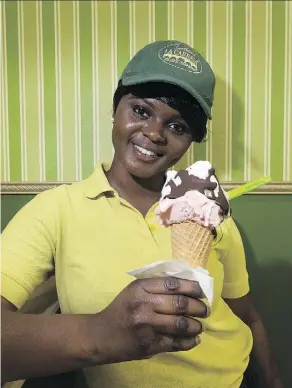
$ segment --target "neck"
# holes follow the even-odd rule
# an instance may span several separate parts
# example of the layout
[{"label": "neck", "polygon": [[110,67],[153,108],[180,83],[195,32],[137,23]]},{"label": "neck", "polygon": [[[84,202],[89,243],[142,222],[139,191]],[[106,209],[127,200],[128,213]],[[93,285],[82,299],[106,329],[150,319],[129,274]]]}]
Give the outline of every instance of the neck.
[{"label": "neck", "polygon": [[[161,193],[161,191],[165,181],[165,173],[162,173],[156,176],[149,178],[137,178],[127,172],[122,163],[114,158],[112,165],[106,175],[109,182],[114,189],[118,192],[121,197],[125,199],[143,213],[145,213],[145,207],[149,209],[153,204],[159,200]],[[144,207],[143,210],[140,208]]]}]

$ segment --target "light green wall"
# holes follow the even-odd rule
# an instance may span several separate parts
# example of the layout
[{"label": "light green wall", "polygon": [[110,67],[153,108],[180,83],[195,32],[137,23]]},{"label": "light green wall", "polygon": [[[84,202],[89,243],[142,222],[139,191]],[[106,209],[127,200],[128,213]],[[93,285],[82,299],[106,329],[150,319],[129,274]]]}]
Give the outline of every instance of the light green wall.
[{"label": "light green wall", "polygon": [[118,77],[133,53],[151,40],[173,38],[182,40],[192,45],[210,61],[217,76],[217,83],[214,110],[209,139],[206,144],[193,147],[183,161],[183,166],[197,158],[207,158],[213,162],[223,181],[239,181],[250,179],[266,174],[271,174],[274,181],[292,181],[292,116],[292,1],[157,1],[12,1],[1,1],[3,57],[1,64],[1,128],[2,138],[1,161],[1,179],[5,181],[71,181],[85,177],[91,172],[98,159],[109,160],[112,156],[111,133],[111,101]]}]

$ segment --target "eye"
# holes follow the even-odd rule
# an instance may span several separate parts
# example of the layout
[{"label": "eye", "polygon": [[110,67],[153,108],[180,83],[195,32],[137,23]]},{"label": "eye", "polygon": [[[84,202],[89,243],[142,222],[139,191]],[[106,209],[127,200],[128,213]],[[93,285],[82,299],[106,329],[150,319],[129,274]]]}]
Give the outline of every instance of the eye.
[{"label": "eye", "polygon": [[143,107],[139,105],[135,105],[133,108],[133,111],[137,117],[145,119],[149,118],[149,115],[145,108],[143,108]]},{"label": "eye", "polygon": [[178,135],[189,134],[190,132],[187,127],[183,125],[178,123],[172,123],[168,125],[170,130],[171,131]]}]

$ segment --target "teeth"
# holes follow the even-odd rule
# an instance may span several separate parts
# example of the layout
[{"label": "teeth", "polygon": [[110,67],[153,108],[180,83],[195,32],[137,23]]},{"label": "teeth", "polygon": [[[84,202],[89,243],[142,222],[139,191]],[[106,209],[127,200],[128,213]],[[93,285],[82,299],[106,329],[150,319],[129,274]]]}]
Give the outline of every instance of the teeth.
[{"label": "teeth", "polygon": [[134,146],[143,154],[151,156],[157,156],[157,154],[151,151],[137,145]]}]

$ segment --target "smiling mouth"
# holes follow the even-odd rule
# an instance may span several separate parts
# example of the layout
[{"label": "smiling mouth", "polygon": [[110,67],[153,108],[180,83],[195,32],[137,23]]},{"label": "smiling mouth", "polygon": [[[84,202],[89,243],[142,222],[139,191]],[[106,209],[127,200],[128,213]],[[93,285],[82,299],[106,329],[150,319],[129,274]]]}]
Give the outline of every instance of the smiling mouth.
[{"label": "smiling mouth", "polygon": [[161,156],[162,156],[162,155],[149,150],[142,147],[134,144],[134,146],[141,154],[155,158],[157,158]]}]

